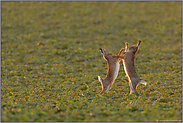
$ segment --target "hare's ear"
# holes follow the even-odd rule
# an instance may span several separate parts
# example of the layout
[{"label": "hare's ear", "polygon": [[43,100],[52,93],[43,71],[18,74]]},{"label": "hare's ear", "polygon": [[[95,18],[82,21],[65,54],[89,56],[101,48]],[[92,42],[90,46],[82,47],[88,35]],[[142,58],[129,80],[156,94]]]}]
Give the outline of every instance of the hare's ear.
[{"label": "hare's ear", "polygon": [[128,50],[128,42],[126,42],[125,45],[125,52],[129,51]]},{"label": "hare's ear", "polygon": [[137,44],[137,47],[139,47],[141,42],[140,39]]},{"label": "hare's ear", "polygon": [[121,47],[120,53],[119,51],[118,55],[122,55],[120,54],[126,49],[122,48]]},{"label": "hare's ear", "polygon": [[106,53],[104,49],[100,48],[101,53],[105,55]]}]

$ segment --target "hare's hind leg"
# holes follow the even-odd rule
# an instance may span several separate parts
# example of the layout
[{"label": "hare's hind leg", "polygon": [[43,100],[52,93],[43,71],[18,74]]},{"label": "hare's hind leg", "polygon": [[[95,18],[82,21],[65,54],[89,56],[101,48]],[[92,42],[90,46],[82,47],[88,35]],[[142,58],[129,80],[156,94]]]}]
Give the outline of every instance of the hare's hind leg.
[{"label": "hare's hind leg", "polygon": [[131,95],[134,90],[135,95],[138,96],[139,95],[137,91],[136,92],[137,86],[138,84],[132,81],[130,81],[129,85],[130,83],[130,93]]},{"label": "hare's hind leg", "polygon": [[132,82],[131,81],[129,82],[130,88],[130,94],[132,94],[133,90]]},{"label": "hare's hind leg", "polygon": [[109,91],[111,87],[112,86],[108,85],[107,86],[102,84],[102,91],[99,93],[102,95],[108,91]]}]

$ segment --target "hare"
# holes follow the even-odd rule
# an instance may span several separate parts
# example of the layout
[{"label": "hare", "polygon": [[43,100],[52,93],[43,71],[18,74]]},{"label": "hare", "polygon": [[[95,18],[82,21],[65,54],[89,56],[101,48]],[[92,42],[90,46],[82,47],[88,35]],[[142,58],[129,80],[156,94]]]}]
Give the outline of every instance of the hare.
[{"label": "hare", "polygon": [[119,63],[123,57],[124,56],[120,56],[121,54],[124,50],[124,48],[121,49],[118,55],[113,55],[112,53],[108,53],[103,49],[100,48],[101,53],[103,54],[103,58],[107,61],[108,67],[108,72],[105,78],[103,79],[99,76],[98,75],[98,79],[101,83],[102,87],[102,91],[99,93],[102,95],[106,92],[111,89],[111,87],[113,84],[118,74],[119,69],[120,65]]},{"label": "hare", "polygon": [[125,43],[125,52],[124,52],[122,57],[125,57],[122,59],[125,72],[129,80],[130,90],[130,94],[132,94],[133,90],[137,96],[138,94],[136,90],[139,83],[141,83],[145,85],[147,84],[144,80],[140,78],[136,71],[134,63],[135,59],[135,55],[137,52],[140,45],[141,41],[139,40],[136,46],[130,46],[132,47],[128,48],[128,42]]}]

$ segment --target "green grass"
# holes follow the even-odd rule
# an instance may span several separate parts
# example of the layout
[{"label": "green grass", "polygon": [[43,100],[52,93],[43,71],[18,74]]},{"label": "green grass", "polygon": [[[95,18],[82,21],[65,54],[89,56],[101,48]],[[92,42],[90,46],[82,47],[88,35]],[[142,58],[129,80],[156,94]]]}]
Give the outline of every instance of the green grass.
[{"label": "green grass", "polygon": [[[84,122],[111,121],[115,122],[124,121],[182,121],[182,36],[182,21],[181,12],[182,2],[177,2],[1,2],[1,86],[1,121],[53,121],[77,121]],[[129,45],[135,45],[139,39],[142,41],[140,48],[136,56],[135,66],[140,77],[144,79],[149,85],[146,88],[143,84],[138,86],[139,98],[134,95],[130,95],[129,84],[124,71],[122,62],[120,62],[120,69],[119,74],[115,82],[110,91],[102,96],[99,94],[101,90],[101,85],[97,78],[98,75],[105,77],[107,70],[107,64],[98,48],[103,48],[107,51],[112,53],[117,54],[121,48],[125,46],[125,42],[129,42]]]}]

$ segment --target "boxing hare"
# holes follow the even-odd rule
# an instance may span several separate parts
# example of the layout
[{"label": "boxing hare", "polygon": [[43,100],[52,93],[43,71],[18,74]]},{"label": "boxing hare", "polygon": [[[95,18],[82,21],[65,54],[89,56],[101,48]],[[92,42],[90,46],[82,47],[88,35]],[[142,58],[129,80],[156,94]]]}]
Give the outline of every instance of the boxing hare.
[{"label": "boxing hare", "polygon": [[99,93],[102,95],[106,92],[111,89],[111,87],[113,84],[118,74],[119,69],[120,65],[119,63],[123,57],[124,56],[120,56],[122,52],[123,50],[124,52],[124,48],[121,49],[118,55],[113,55],[112,53],[108,53],[103,49],[100,48],[101,53],[103,54],[103,58],[107,61],[108,67],[108,72],[105,78],[103,79],[99,76],[98,75],[98,79],[101,83],[102,87],[102,91]]},{"label": "boxing hare", "polygon": [[145,85],[147,84],[144,80],[140,78],[136,71],[134,63],[135,61],[135,55],[137,52],[140,45],[141,41],[139,40],[136,46],[132,46],[129,48],[128,49],[128,44],[126,41],[125,46],[125,51],[122,55],[123,59],[122,59],[125,72],[129,80],[130,90],[130,94],[132,94],[133,90],[137,96],[138,94],[136,90],[139,83],[141,83]]}]

